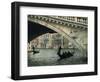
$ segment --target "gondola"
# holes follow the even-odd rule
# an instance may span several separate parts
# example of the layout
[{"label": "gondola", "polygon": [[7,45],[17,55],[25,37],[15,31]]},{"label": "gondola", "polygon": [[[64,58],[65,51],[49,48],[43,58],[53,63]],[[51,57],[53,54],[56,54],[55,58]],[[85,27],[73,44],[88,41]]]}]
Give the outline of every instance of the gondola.
[{"label": "gondola", "polygon": [[69,52],[63,52],[61,55],[61,49],[63,48],[59,47],[57,54],[60,58],[60,60],[65,58],[69,58],[69,57],[73,56],[74,52],[72,52],[72,53],[68,51]]}]

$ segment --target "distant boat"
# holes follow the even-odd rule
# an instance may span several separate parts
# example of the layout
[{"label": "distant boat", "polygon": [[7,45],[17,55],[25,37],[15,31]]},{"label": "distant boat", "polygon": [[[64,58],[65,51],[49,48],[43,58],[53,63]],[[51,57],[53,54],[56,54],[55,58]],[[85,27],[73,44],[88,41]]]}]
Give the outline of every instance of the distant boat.
[{"label": "distant boat", "polygon": [[39,50],[29,50],[28,53],[34,52],[32,53],[34,54],[39,53]]}]

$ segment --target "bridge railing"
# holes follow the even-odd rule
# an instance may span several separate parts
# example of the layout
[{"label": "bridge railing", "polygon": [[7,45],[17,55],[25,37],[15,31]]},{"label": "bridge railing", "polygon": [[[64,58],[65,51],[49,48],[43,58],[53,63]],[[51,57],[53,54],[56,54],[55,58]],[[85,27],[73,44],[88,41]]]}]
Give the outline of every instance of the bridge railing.
[{"label": "bridge railing", "polygon": [[80,23],[83,24],[88,24],[88,22],[87,17],[80,17],[68,16],[49,16],[55,18],[56,18],[67,21]]},{"label": "bridge railing", "polygon": [[[68,20],[66,20],[62,18],[52,16],[48,16],[38,15],[29,15],[29,18],[32,18],[41,20],[55,23],[65,25],[72,27],[83,28],[83,29],[87,29],[87,24],[80,22],[76,22],[78,21],[80,21],[77,17],[77,21],[74,20],[76,19]],[[72,22],[72,20],[73,20],[73,21]]]}]

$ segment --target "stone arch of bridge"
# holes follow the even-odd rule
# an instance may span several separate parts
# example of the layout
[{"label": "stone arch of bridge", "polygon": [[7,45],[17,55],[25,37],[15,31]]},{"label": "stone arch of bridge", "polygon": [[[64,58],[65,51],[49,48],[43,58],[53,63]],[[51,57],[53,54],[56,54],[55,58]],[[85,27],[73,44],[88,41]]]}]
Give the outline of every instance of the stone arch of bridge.
[{"label": "stone arch of bridge", "polygon": [[34,23],[30,21],[28,21],[28,43],[30,43],[30,41],[31,41],[37,37],[46,33],[57,33],[55,31],[45,27],[45,26],[38,24],[34,22]]},{"label": "stone arch of bridge", "polygon": [[34,22],[44,26],[54,31],[55,32],[59,33],[60,34],[70,41],[70,42],[80,50],[83,55],[84,51],[83,47],[72,38],[65,32],[62,30],[57,28],[51,24],[48,23],[44,21],[37,20],[35,19],[36,20],[32,19],[28,19],[28,21],[30,21],[34,23]]}]

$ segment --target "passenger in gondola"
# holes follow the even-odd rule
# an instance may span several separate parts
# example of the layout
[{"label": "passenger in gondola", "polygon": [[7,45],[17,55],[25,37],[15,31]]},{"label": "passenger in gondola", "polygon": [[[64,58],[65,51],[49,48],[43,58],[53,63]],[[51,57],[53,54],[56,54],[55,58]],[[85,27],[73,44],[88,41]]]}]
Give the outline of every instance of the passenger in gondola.
[{"label": "passenger in gondola", "polygon": [[61,59],[61,45],[58,50],[57,54]]},{"label": "passenger in gondola", "polygon": [[35,48],[36,47],[32,46],[32,51],[34,55]]},{"label": "passenger in gondola", "polygon": [[35,51],[35,47],[33,45],[32,50]]},{"label": "passenger in gondola", "polygon": [[33,55],[37,53],[39,53],[39,51],[36,51],[34,46],[32,47],[33,53]]}]

